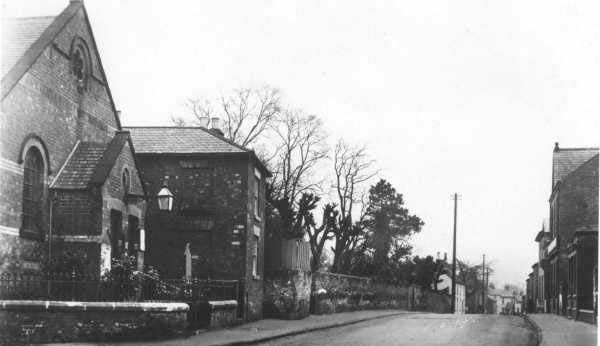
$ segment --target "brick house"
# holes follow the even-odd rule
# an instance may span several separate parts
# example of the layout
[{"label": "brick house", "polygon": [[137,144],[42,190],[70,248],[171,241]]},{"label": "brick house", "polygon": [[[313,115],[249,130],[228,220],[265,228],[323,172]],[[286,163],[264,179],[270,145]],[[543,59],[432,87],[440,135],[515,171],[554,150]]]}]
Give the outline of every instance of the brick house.
[{"label": "brick house", "polygon": [[[173,207],[171,212],[160,211],[154,203],[149,205],[146,233],[147,249],[146,263],[157,268],[164,278],[180,278],[187,276],[202,278],[243,280],[244,306],[242,310],[247,321],[262,317],[264,259],[265,201],[265,179],[271,174],[252,151],[227,140],[217,128],[207,129],[203,127],[129,127],[142,177],[148,194],[155,195],[165,186],[173,194]],[[185,252],[191,257],[191,263],[186,264]]]},{"label": "brick house", "polygon": [[553,154],[552,192],[549,200],[550,206],[549,235],[545,249],[545,257],[542,263],[546,283],[545,292],[548,302],[548,312],[585,319],[594,319],[596,285],[594,281],[597,276],[598,189],[598,148],[559,148],[557,142]]},{"label": "brick house", "polygon": [[550,241],[549,223],[549,219],[545,218],[542,223],[542,228],[536,235],[535,240],[538,244],[538,261],[532,266],[533,272],[533,312],[545,312],[549,311],[549,306],[546,297],[546,290],[545,288],[547,284],[543,264],[547,256],[546,248]]},{"label": "brick house", "polygon": [[49,255],[53,259],[60,258],[67,250],[81,260],[82,270],[90,274],[99,274],[110,267],[110,258],[123,251],[139,252],[139,226],[144,224],[145,203],[143,186],[137,168],[129,134],[122,129],[84,5],[81,1],[72,0],[58,16],[4,19],[2,23],[2,62],[0,139],[0,271],[38,272]]}]

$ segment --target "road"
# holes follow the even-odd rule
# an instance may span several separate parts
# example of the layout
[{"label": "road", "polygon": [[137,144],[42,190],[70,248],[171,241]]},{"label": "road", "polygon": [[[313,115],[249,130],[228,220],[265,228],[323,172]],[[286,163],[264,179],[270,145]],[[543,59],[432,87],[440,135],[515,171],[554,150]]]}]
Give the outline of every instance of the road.
[{"label": "road", "polygon": [[284,338],[274,340],[260,345],[342,345],[346,346],[357,345],[416,345],[420,346],[437,345],[453,345],[468,346],[472,345],[499,346],[517,345],[530,346],[536,345],[536,336],[534,330],[526,323],[522,317],[493,315],[454,315],[432,314],[415,314],[417,315],[397,316],[376,320]]}]

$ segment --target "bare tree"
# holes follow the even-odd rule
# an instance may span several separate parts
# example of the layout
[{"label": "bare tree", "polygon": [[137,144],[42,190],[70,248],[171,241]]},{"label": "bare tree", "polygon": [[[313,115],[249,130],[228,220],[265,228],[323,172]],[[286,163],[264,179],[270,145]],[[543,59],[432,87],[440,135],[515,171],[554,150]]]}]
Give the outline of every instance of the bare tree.
[{"label": "bare tree", "polygon": [[[361,202],[360,197],[362,198],[362,185],[379,173],[373,168],[374,162],[368,155],[365,147],[355,147],[348,144],[340,139],[335,146],[333,159],[335,179],[333,187],[337,196],[339,208],[338,222],[339,226],[335,230],[335,245],[332,249],[334,256],[334,262],[333,267],[335,271],[341,272],[345,255],[351,252],[359,243],[361,239],[362,229],[360,221],[365,210],[361,210],[359,222],[353,224],[353,214],[355,205]],[[360,204],[364,207],[364,202]]]},{"label": "bare tree", "polygon": [[326,204],[323,209],[321,226],[314,226],[308,229],[307,233],[311,250],[311,271],[315,272],[319,270],[321,266],[321,261],[325,245],[327,240],[331,240],[337,227],[337,218],[339,212],[334,204]]},{"label": "bare tree", "polygon": [[[321,181],[317,179],[315,169],[319,162],[327,157],[327,148],[325,142],[325,134],[322,122],[317,116],[304,114],[301,110],[284,110],[280,120],[274,125],[275,140],[278,144],[268,161],[273,174],[271,181],[270,202],[279,213],[284,231],[293,232],[292,227],[295,212],[300,197],[303,193],[312,192],[319,189]],[[294,236],[301,236],[299,233]]]},{"label": "bare tree", "polygon": [[[278,120],[282,110],[280,93],[279,89],[269,86],[265,86],[258,89],[243,88],[234,90],[229,93],[221,95],[217,101],[212,101],[205,99],[189,99],[185,104],[194,118],[194,123],[198,123],[203,118],[220,117],[223,121],[222,130],[227,138],[243,146],[248,146],[255,143],[272,125],[274,121]],[[177,124],[186,123],[185,119],[178,117],[172,117],[173,122]]]}]

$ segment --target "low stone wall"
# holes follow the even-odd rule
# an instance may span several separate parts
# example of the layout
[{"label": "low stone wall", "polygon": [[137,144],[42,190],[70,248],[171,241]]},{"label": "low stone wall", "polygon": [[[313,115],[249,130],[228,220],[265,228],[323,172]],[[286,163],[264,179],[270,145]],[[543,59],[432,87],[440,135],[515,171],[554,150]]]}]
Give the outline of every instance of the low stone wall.
[{"label": "low stone wall", "polygon": [[451,302],[451,297],[446,294],[422,290],[415,286],[407,287],[376,283],[367,278],[347,275],[317,272],[313,274],[314,288],[312,295],[312,303],[311,312],[315,314],[324,314],[367,309],[402,309],[446,313],[450,312]]},{"label": "low stone wall", "polygon": [[339,274],[316,272],[313,277],[314,283],[314,287],[312,305],[312,312],[316,314],[324,314],[367,309],[408,309],[408,289],[404,287],[398,287],[374,283],[368,278]]},{"label": "low stone wall", "polygon": [[223,301],[209,301],[208,304],[210,316],[210,319],[208,327],[212,329],[235,325],[237,322],[237,314],[238,302],[234,300],[227,300]]},{"label": "low stone wall", "polygon": [[56,301],[0,301],[0,344],[55,342],[65,342],[143,340],[174,337],[181,334],[186,327],[188,305],[183,303],[135,303],[113,302],[78,302]]},{"label": "low stone wall", "polygon": [[291,319],[300,319],[308,316],[310,312],[311,282],[311,272],[298,270],[279,270],[266,272],[264,283],[263,315],[268,318]]}]

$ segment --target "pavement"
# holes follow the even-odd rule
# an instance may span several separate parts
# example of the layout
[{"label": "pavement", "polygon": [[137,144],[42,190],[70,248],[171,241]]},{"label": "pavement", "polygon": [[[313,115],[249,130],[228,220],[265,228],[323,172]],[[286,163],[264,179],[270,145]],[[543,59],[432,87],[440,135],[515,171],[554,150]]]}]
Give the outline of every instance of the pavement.
[{"label": "pavement", "polygon": [[394,316],[414,315],[418,313],[401,310],[370,310],[368,311],[361,311],[338,313],[330,315],[313,315],[301,320],[287,320],[265,319],[225,329],[207,331],[185,338],[157,341],[128,342],[116,343],[70,343],[71,346],[106,345],[112,345],[127,346],[132,345],[169,346],[173,345],[182,346],[210,346],[243,345],[259,343],[284,337],[344,326],[348,326],[367,321],[373,321]]},{"label": "pavement", "polygon": [[552,314],[529,314],[526,316],[540,332],[541,335],[540,346],[562,346],[566,345],[573,346],[580,346],[597,345],[597,326],[583,322],[569,319],[565,317]]},{"label": "pavement", "polygon": [[277,339],[258,344],[262,346],[279,345],[293,346],[302,345],[353,346],[413,345],[424,346],[507,346],[535,346],[537,342],[535,330],[520,316],[491,315],[459,315],[423,313],[419,314],[393,316],[346,326]]}]

